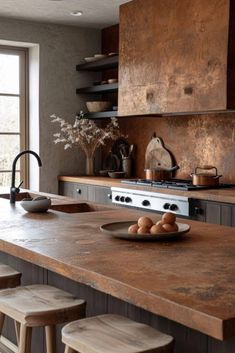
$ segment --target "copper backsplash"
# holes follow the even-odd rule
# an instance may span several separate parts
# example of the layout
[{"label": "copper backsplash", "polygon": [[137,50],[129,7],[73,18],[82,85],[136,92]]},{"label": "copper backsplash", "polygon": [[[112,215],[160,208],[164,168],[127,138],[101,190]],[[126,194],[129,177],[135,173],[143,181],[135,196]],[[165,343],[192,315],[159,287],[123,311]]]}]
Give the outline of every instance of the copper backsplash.
[{"label": "copper backsplash", "polygon": [[235,183],[235,114],[229,114],[184,116],[157,118],[148,117],[128,118],[119,118],[121,129],[123,134],[128,135],[128,142],[136,145],[135,166],[135,176],[141,177],[145,177],[144,168],[145,152],[147,144],[154,132],[163,139],[166,148],[171,152],[180,168],[176,175],[179,178],[189,178],[189,174],[193,171],[195,167],[207,164],[215,165],[218,169],[219,173],[223,175],[223,182]]}]

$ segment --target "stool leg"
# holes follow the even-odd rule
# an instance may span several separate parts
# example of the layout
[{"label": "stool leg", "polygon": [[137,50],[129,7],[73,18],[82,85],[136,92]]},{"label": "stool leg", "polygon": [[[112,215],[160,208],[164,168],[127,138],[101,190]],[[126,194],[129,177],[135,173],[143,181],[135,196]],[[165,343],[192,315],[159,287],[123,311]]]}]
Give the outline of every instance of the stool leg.
[{"label": "stool leg", "polygon": [[0,313],[0,336],[1,336],[4,323],[5,315],[2,313]]},{"label": "stool leg", "polygon": [[46,341],[46,347],[47,353],[56,353],[56,348],[55,331],[55,326],[47,326],[45,327]]},{"label": "stool leg", "polygon": [[14,320],[15,330],[16,335],[17,345],[19,345],[20,333],[20,323]]},{"label": "stool leg", "polygon": [[20,326],[20,331],[19,348],[19,353],[30,353],[31,346],[32,328],[22,324]]},{"label": "stool leg", "polygon": [[66,345],[65,348],[65,352],[63,353],[75,353],[77,352],[73,350],[73,349]]}]

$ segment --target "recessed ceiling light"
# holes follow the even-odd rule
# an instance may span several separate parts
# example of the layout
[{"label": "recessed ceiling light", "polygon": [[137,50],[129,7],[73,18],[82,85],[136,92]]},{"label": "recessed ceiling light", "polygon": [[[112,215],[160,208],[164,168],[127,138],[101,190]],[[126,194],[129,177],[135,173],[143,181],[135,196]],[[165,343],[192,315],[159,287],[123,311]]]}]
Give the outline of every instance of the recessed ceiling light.
[{"label": "recessed ceiling light", "polygon": [[70,12],[70,15],[75,16],[82,16],[83,14],[83,12],[81,11],[74,11]]}]

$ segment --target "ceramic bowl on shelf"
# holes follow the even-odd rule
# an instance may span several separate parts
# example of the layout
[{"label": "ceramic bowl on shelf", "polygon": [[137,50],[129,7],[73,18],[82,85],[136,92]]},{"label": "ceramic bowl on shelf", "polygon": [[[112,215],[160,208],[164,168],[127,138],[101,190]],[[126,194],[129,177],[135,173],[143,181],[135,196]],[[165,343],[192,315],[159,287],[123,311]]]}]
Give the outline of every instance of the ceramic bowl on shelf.
[{"label": "ceramic bowl on shelf", "polygon": [[31,198],[27,198],[23,199],[20,203],[21,207],[26,211],[32,213],[39,213],[46,212],[49,208],[51,205],[51,199],[43,196],[40,196],[33,199]]},{"label": "ceramic bowl on shelf", "polygon": [[83,59],[87,62],[87,63],[92,62],[96,60],[94,57],[87,57]]},{"label": "ceramic bowl on shelf", "polygon": [[94,101],[90,102],[86,102],[86,105],[89,112],[93,113],[107,111],[111,109],[112,107],[112,102],[110,101]]},{"label": "ceramic bowl on shelf", "polygon": [[95,54],[94,57],[96,60],[99,60],[107,57],[109,55],[103,54]]},{"label": "ceramic bowl on shelf", "polygon": [[118,81],[118,79],[116,78],[110,78],[112,79],[108,79],[108,83],[110,84],[119,82]]}]

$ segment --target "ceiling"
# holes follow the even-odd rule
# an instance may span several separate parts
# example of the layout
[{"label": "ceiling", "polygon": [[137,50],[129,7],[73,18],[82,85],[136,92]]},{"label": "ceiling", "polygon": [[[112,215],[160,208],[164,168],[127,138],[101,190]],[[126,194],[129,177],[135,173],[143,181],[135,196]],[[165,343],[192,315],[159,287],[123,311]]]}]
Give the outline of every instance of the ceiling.
[{"label": "ceiling", "polygon": [[[78,26],[96,28],[104,28],[119,22],[118,18],[119,12],[119,6],[124,3],[131,1],[129,0],[0,0],[0,17],[5,17],[26,20],[44,22],[61,24]],[[83,16],[71,16],[70,12],[79,10],[83,12]]]}]

